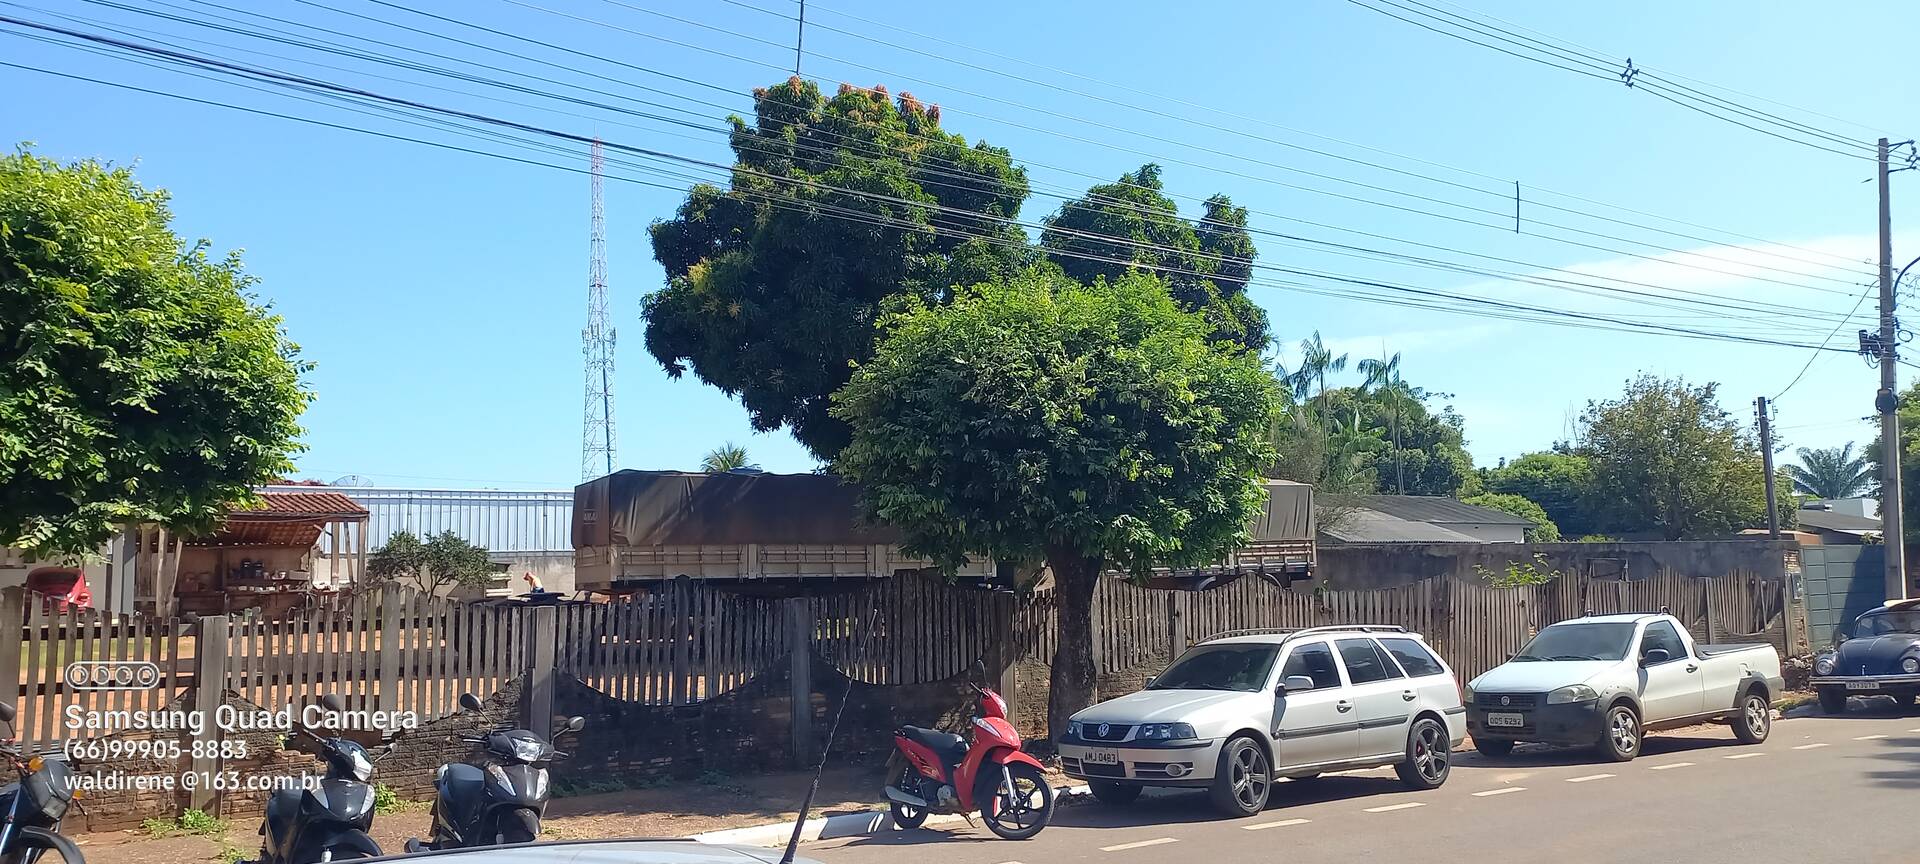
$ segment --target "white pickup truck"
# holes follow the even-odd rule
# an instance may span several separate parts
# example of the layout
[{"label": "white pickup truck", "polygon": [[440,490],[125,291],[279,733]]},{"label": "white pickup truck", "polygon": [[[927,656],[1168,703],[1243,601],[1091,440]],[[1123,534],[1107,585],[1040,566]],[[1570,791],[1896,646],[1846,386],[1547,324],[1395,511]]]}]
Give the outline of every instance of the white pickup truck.
[{"label": "white pickup truck", "polygon": [[1508,662],[1470,681],[1464,692],[1470,736],[1481,754],[1504,757],[1518,741],[1594,746],[1601,755],[1616,761],[1629,761],[1639,754],[1645,731],[1715,720],[1729,721],[1741,742],[1760,743],[1771,730],[1771,698],[1785,687],[1778,654],[1770,644],[1699,645],[1674,617],[1664,614],[1590,616],[1561,622],[1543,629]]}]

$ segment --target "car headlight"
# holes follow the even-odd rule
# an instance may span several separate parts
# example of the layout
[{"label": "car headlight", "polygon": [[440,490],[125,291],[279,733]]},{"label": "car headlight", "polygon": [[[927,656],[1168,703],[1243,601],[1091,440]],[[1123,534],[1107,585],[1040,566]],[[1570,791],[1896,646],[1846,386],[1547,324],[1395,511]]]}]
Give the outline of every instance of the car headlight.
[{"label": "car headlight", "polygon": [[1834,655],[1823,655],[1816,659],[1814,666],[1814,671],[1816,675],[1825,676],[1833,673],[1836,663]]},{"label": "car headlight", "polygon": [[1578,703],[1596,700],[1598,696],[1597,690],[1587,685],[1581,684],[1576,684],[1550,691],[1547,697],[1547,704],[1561,704]]},{"label": "car headlight", "polygon": [[1920,673],[1920,657],[1908,656],[1901,661],[1901,667],[1903,671],[1909,674]]},{"label": "car headlight", "polygon": [[1471,683],[1461,686],[1461,696],[1463,704],[1473,704],[1475,697],[1474,690]]},{"label": "car headlight", "polygon": [[1181,723],[1171,724],[1147,724],[1140,726],[1136,736],[1137,740],[1183,740],[1197,737],[1194,728],[1189,724]]},{"label": "car headlight", "polygon": [[1071,738],[1082,738],[1082,725],[1081,721],[1075,720],[1069,720],[1066,731],[1066,735]]}]

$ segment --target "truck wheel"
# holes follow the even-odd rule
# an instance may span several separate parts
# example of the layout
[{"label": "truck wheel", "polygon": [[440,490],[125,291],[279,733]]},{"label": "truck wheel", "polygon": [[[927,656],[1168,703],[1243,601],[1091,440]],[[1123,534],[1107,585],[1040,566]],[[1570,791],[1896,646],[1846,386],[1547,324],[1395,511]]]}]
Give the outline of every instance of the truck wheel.
[{"label": "truck wheel", "polygon": [[1122,806],[1132,804],[1142,795],[1143,787],[1136,785],[1097,781],[1090,781],[1089,786],[1092,795],[1103,804]]},{"label": "truck wheel", "polygon": [[1216,808],[1226,815],[1237,818],[1255,815],[1264,810],[1272,782],[1272,775],[1265,752],[1252,737],[1241,735],[1227,741],[1218,758],[1215,775],[1209,790],[1210,796]]},{"label": "truck wheel", "polygon": [[1510,755],[1515,746],[1516,742],[1508,740],[1490,739],[1488,740],[1477,740],[1473,742],[1476,750],[1483,755],[1494,758],[1503,758]]},{"label": "truck wheel", "polygon": [[1643,736],[1639,718],[1633,708],[1626,704],[1617,704],[1608,709],[1604,716],[1603,730],[1597,749],[1601,755],[1611,761],[1626,762],[1635,759],[1640,751]]},{"label": "truck wheel", "polygon": [[1431,790],[1443,785],[1450,773],[1451,750],[1448,730],[1433,718],[1423,718],[1414,723],[1409,733],[1405,758],[1394,767],[1402,783],[1416,790]]},{"label": "truck wheel", "polygon": [[1835,687],[1823,687],[1818,690],[1819,703],[1823,713],[1830,715],[1840,715],[1846,712],[1848,697],[1845,690]]},{"label": "truck wheel", "polygon": [[1751,689],[1741,696],[1738,709],[1732,720],[1733,731],[1740,742],[1746,744],[1759,744],[1766,740],[1770,732],[1772,707],[1762,691],[1758,689]]}]

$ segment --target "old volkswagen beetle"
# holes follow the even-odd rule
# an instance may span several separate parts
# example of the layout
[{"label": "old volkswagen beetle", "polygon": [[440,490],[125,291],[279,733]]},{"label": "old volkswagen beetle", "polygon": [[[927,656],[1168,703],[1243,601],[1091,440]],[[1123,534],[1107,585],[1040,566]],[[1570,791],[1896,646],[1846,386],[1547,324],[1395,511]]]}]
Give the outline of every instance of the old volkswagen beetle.
[{"label": "old volkswagen beetle", "polygon": [[1851,630],[1833,650],[1816,658],[1812,683],[1818,693],[1822,709],[1829,714],[1844,713],[1849,695],[1892,696],[1901,705],[1909,705],[1920,692],[1920,598],[1891,602],[1861,615],[1854,623]]}]

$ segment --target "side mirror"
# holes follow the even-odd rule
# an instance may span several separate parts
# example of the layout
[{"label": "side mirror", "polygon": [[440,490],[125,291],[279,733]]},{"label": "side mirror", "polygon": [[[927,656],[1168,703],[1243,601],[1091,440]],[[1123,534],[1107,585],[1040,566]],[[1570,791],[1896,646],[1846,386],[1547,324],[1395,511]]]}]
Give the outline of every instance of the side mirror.
[{"label": "side mirror", "polygon": [[0,722],[11,724],[16,719],[16,708],[10,703],[4,702],[0,702]]},{"label": "side mirror", "polygon": [[1665,648],[1652,648],[1643,653],[1642,660],[1642,665],[1652,665],[1666,662],[1671,659],[1671,654]]},{"label": "side mirror", "polygon": [[322,697],[320,701],[321,708],[331,712],[342,712],[346,710],[344,700],[336,694],[329,693]]},{"label": "side mirror", "polygon": [[477,696],[470,692],[461,694],[459,701],[461,709],[467,711],[478,711],[483,709],[483,704]]},{"label": "side mirror", "polygon": [[570,733],[577,732],[584,728],[586,720],[582,716],[574,716],[569,719],[565,727],[565,731]]},{"label": "side mirror", "polygon": [[1276,696],[1283,696],[1290,692],[1305,692],[1315,689],[1315,683],[1311,677],[1299,675],[1285,676],[1280,686],[1276,690]]}]

